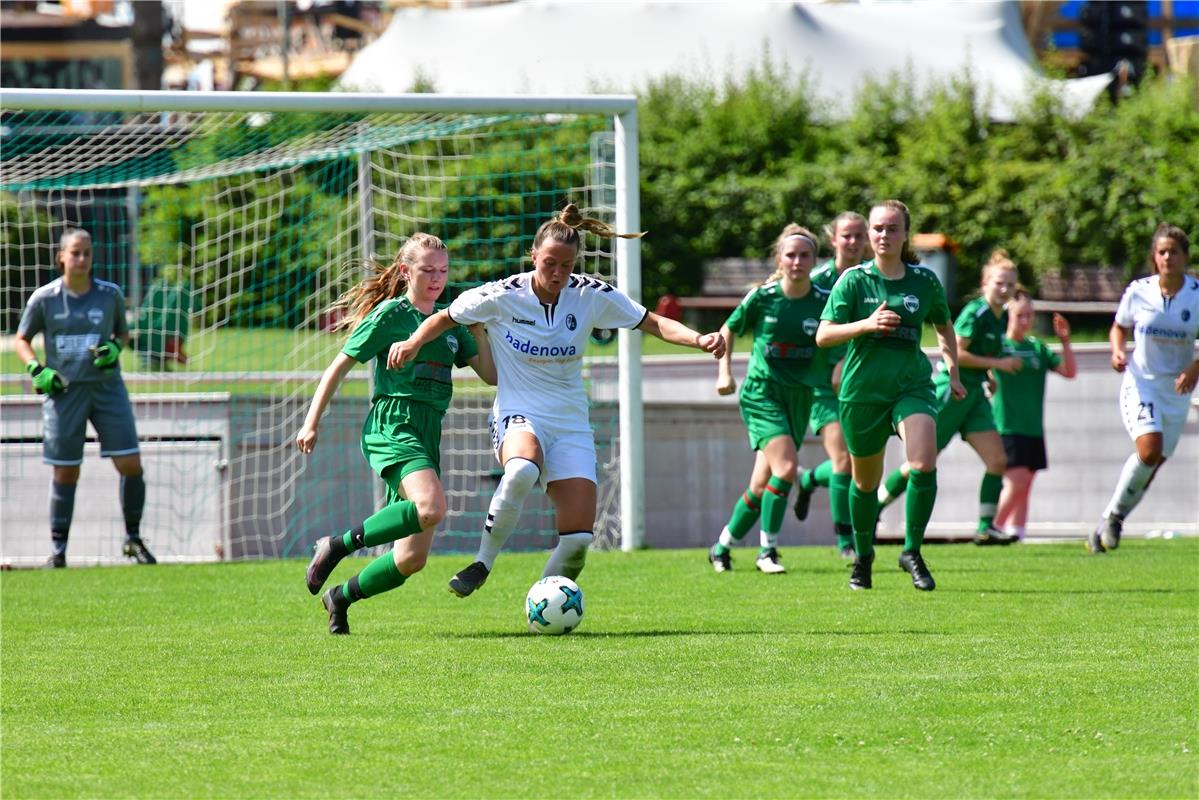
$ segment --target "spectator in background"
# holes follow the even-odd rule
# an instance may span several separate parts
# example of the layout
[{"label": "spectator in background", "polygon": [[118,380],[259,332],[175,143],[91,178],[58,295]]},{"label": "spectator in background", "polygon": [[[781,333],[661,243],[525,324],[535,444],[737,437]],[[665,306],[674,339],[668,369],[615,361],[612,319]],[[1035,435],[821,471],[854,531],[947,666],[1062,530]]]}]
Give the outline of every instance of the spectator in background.
[{"label": "spectator in background", "polygon": [[1053,371],[1070,380],[1075,377],[1077,370],[1070,339],[1070,326],[1064,316],[1053,314],[1053,328],[1062,345],[1061,358],[1031,333],[1035,316],[1032,300],[1024,287],[1018,285],[1007,308],[1008,324],[1003,344],[1004,356],[1021,358],[1024,367],[1017,371],[996,370],[993,374],[995,386],[993,411],[996,427],[1002,440],[1007,462],[1003,487],[993,525],[1016,539],[1024,538],[1031,488],[1037,471],[1048,468],[1043,423],[1046,373]]},{"label": "spectator in background", "polygon": [[[994,251],[982,271],[981,293],[963,307],[954,324],[958,344],[962,383],[967,389],[967,396],[959,403],[953,399],[948,375],[943,365],[939,366],[935,383],[937,395],[936,444],[940,453],[958,433],[976,451],[983,462],[985,470],[979,489],[979,516],[974,541],[981,545],[1009,544],[1015,539],[993,525],[1001,491],[1006,462],[1003,444],[996,429],[991,407],[984,391],[989,371],[1018,372],[1024,365],[1019,357],[1002,355],[1003,338],[1008,322],[1005,307],[1017,282],[1016,268],[1004,249]],[[904,464],[887,477],[879,494],[880,506],[885,507],[895,500],[908,486],[909,464]]]},{"label": "spectator in background", "polygon": [[818,355],[814,336],[829,293],[813,285],[809,277],[819,249],[814,234],[793,222],[785,227],[774,244],[775,271],[764,283],[747,294],[720,329],[727,346],[718,363],[717,393],[725,396],[737,390],[731,364],[735,335],[753,332],[752,351],[739,401],[741,416],[748,430],[749,443],[756,455],[749,486],[735,504],[730,519],[709,551],[709,560],[718,573],[731,570],[731,548],[761,519],[760,547],[756,561],[757,568],[768,575],[785,572],[777,548],[778,535],[798,463],[798,454],[811,412],[814,387],[824,382],[825,365]]},{"label": "spectator in background", "polygon": [[[1189,238],[1181,228],[1162,222],[1154,232],[1148,257],[1154,274],[1132,281],[1124,292],[1109,332],[1112,368],[1124,374],[1119,398],[1124,425],[1135,444],[1135,452],[1127,458],[1100,523],[1087,539],[1088,549],[1095,554],[1118,548],[1125,518],[1139,503],[1160,466],[1172,455],[1185,425],[1190,396],[1199,380],[1199,360],[1194,359],[1194,344],[1199,332],[1199,279],[1188,274]],[[1131,361],[1126,352],[1128,334],[1134,332],[1135,343]]]},{"label": "spectator in background", "polygon": [[422,345],[457,323],[485,323],[499,377],[497,394],[490,421],[493,446],[504,473],[492,498],[477,557],[449,581],[450,592],[465,598],[484,584],[502,547],[518,522],[525,498],[541,482],[555,510],[559,539],[545,566],[543,576],[562,575],[574,580],[582,570],[593,534],[597,500],[595,444],[581,365],[585,343],[592,328],[635,328],[672,343],[693,347],[720,357],[725,344],[718,332],[701,335],[680,323],[650,312],[622,291],[597,278],[573,274],[582,243],[580,229],[607,238],[642,234],[618,234],[602,221],[583,217],[572,203],[538,229],[531,250],[532,270],[462,292],[449,307],[426,320],[407,340],[393,344],[387,363],[394,369],[409,362]]},{"label": "spectator in background", "polygon": [[871,208],[867,227],[875,259],[847,270],[834,286],[815,338],[822,348],[849,343],[839,392],[840,418],[852,465],[850,504],[856,554],[849,585],[853,589],[872,589],[873,541],[879,506],[876,491],[882,475],[886,443],[895,432],[903,439],[910,469],[904,546],[898,562],[919,590],[932,591],[936,584],[921,555],[924,532],[936,500],[936,400],[928,361],[920,347],[922,324],[930,322],[938,334],[949,394],[959,400],[967,395],[958,376],[957,347],[944,290],[935,273],[920,266],[909,244],[910,214],[903,202],[888,199]]},{"label": "spectator in background", "polygon": [[[850,520],[849,497],[851,478],[851,462],[839,419],[837,394],[846,348],[840,347],[820,349],[817,357],[823,362],[823,381],[815,387],[809,424],[813,433],[820,436],[829,458],[813,469],[800,471],[796,484],[795,516],[801,521],[806,519],[812,494],[818,486],[828,488],[830,510],[840,556],[845,559],[854,557],[853,528]],[[868,250],[865,218],[853,211],[844,211],[825,229],[834,249],[834,257],[812,271],[811,280],[814,286],[828,292],[847,269],[860,264]]]},{"label": "spectator in background", "polygon": [[452,366],[471,366],[483,381],[494,385],[496,378],[489,348],[464,327],[449,328],[420,347],[411,363],[398,370],[387,369],[386,357],[391,344],[408,338],[419,325],[441,307],[436,305],[448,277],[449,255],[442,240],[419,231],[408,239],[390,266],[372,265],[376,274],[348,290],[332,307],[343,312],[337,329],[352,328],[348,341],[323,374],[295,444],[302,453],[311,454],[316,447],[321,417],[346,374],[354,365],[374,360],[374,392],[362,435],[362,453],[387,486],[386,505],[343,534],[320,538],[306,573],[306,585],[311,594],[317,594],[337,564],[354,550],[396,542],[392,550],[375,558],[360,573],[326,591],[322,597],[332,634],[349,634],[348,609],[354,603],[401,586],[425,565],[436,527],[447,510],[440,478],[440,445],[442,421],[453,396]]},{"label": "spectator in background", "polygon": [[[118,285],[92,277],[93,241],[88,231],[72,227],[62,234],[55,260],[63,275],[34,292],[26,305],[15,339],[15,349],[43,400],[43,460],[53,468],[50,492],[50,521],[52,552],[46,566],[56,568],[66,567],[66,553],[89,419],[99,437],[101,457],[110,458],[121,476],[119,495],[126,531],[123,554],[141,564],[157,563],[139,534],[146,493],[137,432],[130,399],[120,372],[120,352],[129,342],[123,293]],[[41,332],[45,343],[45,365],[38,361],[31,342]]]}]

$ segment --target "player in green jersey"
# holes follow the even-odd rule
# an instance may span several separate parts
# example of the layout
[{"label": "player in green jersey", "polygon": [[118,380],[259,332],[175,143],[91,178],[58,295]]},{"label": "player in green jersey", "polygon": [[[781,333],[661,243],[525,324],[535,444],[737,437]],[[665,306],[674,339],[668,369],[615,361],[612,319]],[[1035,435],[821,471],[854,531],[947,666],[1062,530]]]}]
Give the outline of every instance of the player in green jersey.
[{"label": "player in green jersey", "polygon": [[1008,325],[1003,344],[1004,354],[1021,358],[1025,367],[1016,372],[995,371],[994,415],[997,428],[1003,442],[1007,460],[1003,487],[994,521],[996,527],[1019,539],[1024,537],[1031,488],[1036,472],[1047,467],[1043,422],[1046,373],[1053,371],[1070,380],[1078,373],[1070,339],[1070,325],[1061,314],[1053,314],[1053,330],[1063,345],[1060,357],[1030,332],[1034,321],[1034,307],[1026,289],[1018,287],[1007,307]]},{"label": "player in green jersey", "polygon": [[734,335],[752,331],[753,347],[739,402],[742,417],[748,429],[750,447],[757,452],[749,486],[735,504],[730,519],[709,552],[709,559],[717,573],[731,569],[731,549],[761,517],[760,549],[756,561],[757,569],[770,575],[785,572],[777,548],[778,535],[798,463],[798,455],[811,410],[814,387],[823,381],[823,369],[814,338],[828,294],[811,283],[810,274],[818,249],[814,234],[793,222],[785,227],[774,244],[776,270],[766,282],[749,292],[720,329],[727,348],[718,362],[717,392],[725,396],[737,390],[730,364]]},{"label": "player in green jersey", "polygon": [[362,453],[387,486],[387,505],[343,534],[319,539],[306,574],[307,590],[316,595],[337,564],[354,550],[395,542],[393,550],[374,559],[358,574],[326,591],[322,597],[332,634],[349,634],[348,608],[354,602],[398,587],[425,565],[436,527],[447,512],[439,465],[441,424],[452,397],[451,367],[470,365],[485,382],[495,385],[496,373],[485,337],[458,325],[422,347],[414,360],[399,370],[387,370],[386,361],[391,344],[405,339],[441,306],[434,304],[444,289],[448,273],[448,253],[442,240],[425,233],[413,233],[389,267],[373,266],[376,274],[346,292],[333,306],[347,312],[340,327],[353,329],[345,345],[324,372],[295,443],[301,452],[311,454],[317,443],[319,421],[345,375],[356,364],[374,360],[374,393],[362,434]]},{"label": "player in green jersey", "polygon": [[[830,510],[841,558],[854,558],[853,533],[849,509],[849,488],[851,481],[851,462],[839,419],[837,394],[846,346],[819,350],[817,357],[824,362],[824,381],[815,387],[809,426],[814,434],[820,436],[829,458],[813,469],[800,471],[796,483],[795,515],[801,521],[806,519],[812,494],[818,486],[828,488]],[[849,268],[858,265],[867,253],[866,219],[856,212],[846,211],[838,215],[825,230],[834,250],[834,257],[813,270],[811,277],[813,285],[830,292],[837,279]]]},{"label": "player in green jersey", "polygon": [[936,585],[920,553],[925,529],[936,499],[936,405],[929,364],[920,347],[921,327],[926,321],[934,325],[947,371],[951,395],[960,399],[967,394],[958,376],[956,341],[943,288],[933,272],[916,264],[917,259],[909,246],[910,214],[903,202],[888,199],[872,207],[868,220],[868,232],[875,259],[850,269],[837,281],[824,311],[816,339],[821,348],[849,343],[839,392],[841,423],[853,465],[850,504],[856,555],[849,584],[852,589],[871,589],[874,554],[873,536],[878,514],[877,488],[882,475],[886,443],[894,432],[902,437],[911,468],[904,547],[898,565],[909,573],[917,590],[933,590]]},{"label": "player in green jersey", "polygon": [[[1002,342],[1008,321],[1005,307],[1017,282],[1016,267],[1003,249],[995,251],[983,268],[981,294],[965,305],[956,320],[954,327],[958,342],[962,382],[969,392],[963,402],[951,402],[948,386],[948,376],[942,367],[934,380],[937,392],[936,445],[940,453],[958,433],[977,452],[984,464],[985,471],[979,487],[979,518],[974,539],[979,545],[1010,544],[1015,538],[993,526],[1007,462],[1002,442],[996,430],[991,407],[984,390],[989,371],[1015,373],[1024,367],[1019,357],[1002,354]],[[880,505],[885,508],[907,489],[909,465],[905,464],[887,476],[879,493]]]}]

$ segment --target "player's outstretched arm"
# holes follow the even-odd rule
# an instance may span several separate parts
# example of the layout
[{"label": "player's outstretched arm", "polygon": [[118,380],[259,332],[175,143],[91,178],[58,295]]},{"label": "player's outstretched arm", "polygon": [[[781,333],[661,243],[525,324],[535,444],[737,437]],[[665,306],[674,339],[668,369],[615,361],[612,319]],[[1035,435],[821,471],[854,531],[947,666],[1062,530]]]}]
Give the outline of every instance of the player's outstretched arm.
[{"label": "player's outstretched arm", "polygon": [[448,310],[444,309],[432,315],[419,325],[410,337],[403,341],[392,344],[388,354],[387,363],[387,368],[392,370],[402,368],[407,362],[412,361],[422,347],[453,327],[456,323],[450,318]]},{"label": "player's outstretched arm", "polygon": [[722,326],[719,332],[725,343],[725,352],[718,360],[718,374],[716,389],[719,395],[728,395],[736,392],[736,381],[732,373],[731,363],[734,346],[734,338],[727,324]]},{"label": "player's outstretched arm", "polygon": [[958,366],[958,351],[956,335],[951,324],[933,325],[939,343],[942,359],[947,369],[950,389],[953,398],[959,400],[966,397],[967,392],[960,380]]},{"label": "player's outstretched arm", "polygon": [[301,453],[310,454],[316,446],[319,423],[328,404],[348,372],[358,362],[344,353],[339,353],[323,374],[317,388],[302,427],[296,436],[296,444]]},{"label": "player's outstretched arm", "polygon": [[700,334],[679,322],[648,311],[646,317],[637,328],[670,343],[696,348],[712,354],[717,358],[721,358],[725,351],[725,341],[720,332]]}]

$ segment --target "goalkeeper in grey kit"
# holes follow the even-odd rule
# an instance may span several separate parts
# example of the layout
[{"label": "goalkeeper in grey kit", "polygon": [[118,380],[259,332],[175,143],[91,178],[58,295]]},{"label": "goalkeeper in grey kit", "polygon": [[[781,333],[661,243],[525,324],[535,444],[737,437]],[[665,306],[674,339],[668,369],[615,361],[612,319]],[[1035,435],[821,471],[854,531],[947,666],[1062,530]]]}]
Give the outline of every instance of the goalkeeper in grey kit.
[{"label": "goalkeeper in grey kit", "polygon": [[[129,397],[120,372],[119,354],[129,341],[123,293],[116,284],[92,278],[92,239],[83,229],[67,229],[61,236],[55,260],[63,275],[35,291],[25,306],[15,339],[15,350],[32,379],[34,389],[43,396],[43,461],[53,468],[50,496],[50,525],[53,550],[46,567],[65,567],[66,551],[89,419],[99,438],[101,456],[110,458],[121,476],[119,497],[126,529],[123,553],[140,564],[157,563],[139,535],[145,500],[145,486],[136,427]],[[38,333],[44,334],[45,364],[39,361],[31,343]]]}]

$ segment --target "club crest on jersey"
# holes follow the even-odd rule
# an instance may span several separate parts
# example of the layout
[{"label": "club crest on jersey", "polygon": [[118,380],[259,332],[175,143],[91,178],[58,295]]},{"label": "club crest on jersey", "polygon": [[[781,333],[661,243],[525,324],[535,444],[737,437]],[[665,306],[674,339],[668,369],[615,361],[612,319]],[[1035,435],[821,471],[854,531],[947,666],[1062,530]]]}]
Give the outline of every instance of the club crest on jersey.
[{"label": "club crest on jersey", "polygon": [[92,308],[87,311],[88,320],[94,325],[99,325],[103,320],[104,315],[102,309]]},{"label": "club crest on jersey", "polygon": [[915,313],[920,307],[920,299],[914,295],[908,294],[903,296],[903,307],[910,313]]},{"label": "club crest on jersey", "polygon": [[804,333],[810,336],[814,336],[817,330],[819,323],[817,319],[813,318],[807,318],[803,321],[802,326]]},{"label": "club crest on jersey", "polygon": [[452,353],[457,353],[459,346],[457,338],[452,334],[445,336],[446,343]]},{"label": "club crest on jersey", "polygon": [[1189,321],[1191,317],[1191,313],[1189,309],[1183,309],[1181,313],[1181,318],[1183,322]]},{"label": "club crest on jersey", "polygon": [[577,322],[576,317],[572,314],[567,314],[565,320],[565,324],[568,330],[572,331],[576,330],[577,326]]}]

